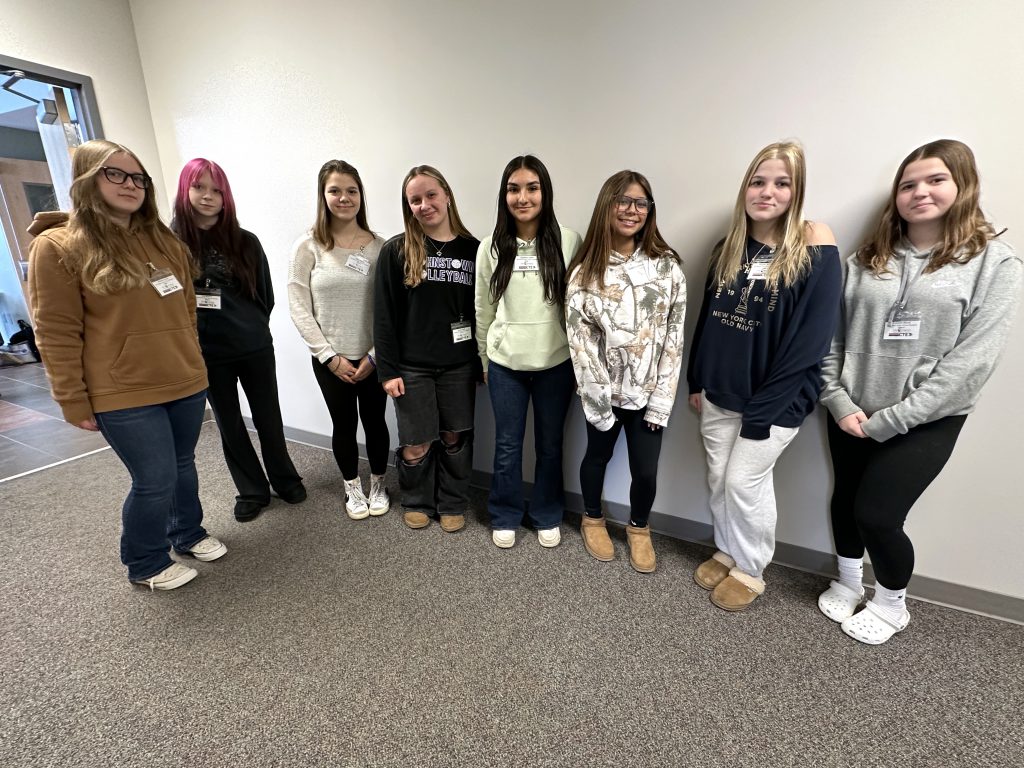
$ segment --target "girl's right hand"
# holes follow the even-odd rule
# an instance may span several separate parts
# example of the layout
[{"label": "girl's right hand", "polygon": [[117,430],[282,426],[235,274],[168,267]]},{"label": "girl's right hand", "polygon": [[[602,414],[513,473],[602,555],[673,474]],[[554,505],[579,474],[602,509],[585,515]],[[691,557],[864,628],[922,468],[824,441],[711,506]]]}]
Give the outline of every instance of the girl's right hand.
[{"label": "girl's right hand", "polygon": [[75,425],[77,427],[84,430],[91,431],[99,431],[97,423],[94,417],[91,417],[87,419],[82,421]]},{"label": "girl's right hand", "polygon": [[837,421],[837,426],[843,431],[855,437],[864,438],[868,437],[863,431],[861,424],[869,419],[863,411],[858,411]]},{"label": "girl's right hand", "polygon": [[398,377],[388,380],[383,383],[383,387],[386,393],[393,398],[396,398],[405,394],[404,380],[401,377]]},{"label": "girl's right hand", "polygon": [[338,355],[331,360],[328,364],[328,368],[335,376],[348,383],[354,383],[353,377],[356,371],[356,369],[347,359],[340,355]]},{"label": "girl's right hand", "polygon": [[689,405],[694,408],[698,415],[701,414],[701,393],[697,393],[689,395],[688,400]]}]

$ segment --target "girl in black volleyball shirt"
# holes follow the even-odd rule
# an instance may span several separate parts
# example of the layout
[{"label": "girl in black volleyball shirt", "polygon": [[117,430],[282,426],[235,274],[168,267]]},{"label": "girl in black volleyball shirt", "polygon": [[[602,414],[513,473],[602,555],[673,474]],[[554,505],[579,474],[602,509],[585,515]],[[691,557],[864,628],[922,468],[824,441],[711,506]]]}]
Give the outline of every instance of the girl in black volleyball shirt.
[{"label": "girl in black volleyball shirt", "polygon": [[423,164],[410,170],[403,183],[402,208],[406,231],[384,244],[377,264],[374,313],[374,335],[378,376],[386,391],[395,401],[399,433],[398,469],[405,523],[411,528],[424,528],[437,513],[443,530],[453,532],[462,529],[472,469],[472,434],[478,359],[475,340],[474,279],[478,243],[461,222],[450,187],[439,171]]}]

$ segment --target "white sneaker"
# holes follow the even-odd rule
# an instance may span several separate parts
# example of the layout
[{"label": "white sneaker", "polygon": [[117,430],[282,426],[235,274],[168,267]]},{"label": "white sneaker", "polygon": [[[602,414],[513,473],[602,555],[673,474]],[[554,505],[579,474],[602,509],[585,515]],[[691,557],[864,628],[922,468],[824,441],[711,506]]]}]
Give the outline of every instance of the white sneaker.
[{"label": "white sneaker", "polygon": [[162,571],[147,579],[134,580],[133,583],[141,585],[148,585],[151,590],[171,590],[182,586],[198,576],[198,571],[190,567],[177,562],[173,563]]},{"label": "white sneaker", "polygon": [[228,553],[225,545],[215,537],[207,536],[199,541],[188,550],[187,554],[192,556],[201,561],[207,562],[216,560]]},{"label": "white sneaker", "polygon": [[511,548],[515,545],[516,531],[514,530],[501,529],[492,531],[492,540],[495,545],[500,548]]},{"label": "white sneaker", "polygon": [[344,481],[346,496],[346,501],[345,505],[348,516],[354,520],[360,520],[365,518],[370,514],[368,501],[362,489],[361,481],[358,477],[350,481],[348,480]]},{"label": "white sneaker", "polygon": [[560,527],[556,527],[547,529],[537,529],[538,541],[542,547],[551,548],[558,546],[561,540]]},{"label": "white sneaker", "polygon": [[373,516],[380,516],[385,514],[389,511],[391,503],[389,493],[385,485],[383,475],[371,475],[369,502],[369,514]]}]

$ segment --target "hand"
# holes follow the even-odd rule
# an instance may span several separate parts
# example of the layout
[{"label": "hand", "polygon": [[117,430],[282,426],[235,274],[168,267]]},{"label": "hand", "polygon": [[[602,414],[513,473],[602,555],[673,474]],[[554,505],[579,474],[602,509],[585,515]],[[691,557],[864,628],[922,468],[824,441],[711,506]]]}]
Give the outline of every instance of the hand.
[{"label": "hand", "polygon": [[396,377],[383,383],[383,387],[386,393],[393,398],[399,397],[405,394],[404,380],[400,377]]},{"label": "hand", "polygon": [[335,375],[347,383],[355,383],[353,377],[357,370],[347,359],[340,355],[338,355],[331,360],[328,364],[329,370]]},{"label": "hand", "polygon": [[841,430],[855,437],[864,438],[868,437],[864,432],[860,425],[869,419],[863,411],[857,411],[857,412],[847,416],[837,421],[837,424]]},{"label": "hand", "polygon": [[488,384],[488,375],[487,370],[483,371],[483,382],[485,386]]},{"label": "hand", "polygon": [[655,432],[661,430],[663,426],[644,420],[644,424],[650,431]]},{"label": "hand", "polygon": [[688,400],[689,405],[700,415],[702,406],[702,397],[701,393],[697,393],[689,395]]},{"label": "hand", "polygon": [[361,381],[371,374],[375,370],[375,366],[370,360],[368,355],[365,355],[360,361],[358,368],[354,369],[351,379],[353,383]]},{"label": "hand", "polygon": [[94,417],[91,417],[74,425],[75,426],[81,429],[89,431],[99,431],[98,426]]}]

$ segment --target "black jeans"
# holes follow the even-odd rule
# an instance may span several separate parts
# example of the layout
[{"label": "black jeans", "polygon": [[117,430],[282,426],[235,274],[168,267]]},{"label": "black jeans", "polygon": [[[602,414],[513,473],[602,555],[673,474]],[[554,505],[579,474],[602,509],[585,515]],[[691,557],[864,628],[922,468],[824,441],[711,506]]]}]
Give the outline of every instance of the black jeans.
[{"label": "black jeans", "polygon": [[585,511],[591,516],[597,516],[601,510],[601,500],[607,463],[611,460],[620,431],[625,431],[629,465],[631,474],[630,497],[630,521],[639,527],[647,525],[657,488],[657,477],[663,430],[651,430],[644,424],[644,410],[631,410],[612,408],[617,420],[608,432],[601,432],[588,422],[586,426],[588,441],[587,447],[580,469],[580,481]]},{"label": "black jeans", "polygon": [[[314,374],[322,393],[332,421],[332,448],[336,462],[345,480],[352,480],[358,477],[358,463],[359,459],[357,437],[358,421],[362,422],[368,459],[372,474],[381,475],[386,472],[390,438],[385,416],[387,396],[378,380],[375,372],[355,384],[343,381],[315,358],[311,358]],[[350,361],[358,368],[359,361]]]},{"label": "black jeans", "polygon": [[[221,434],[223,450],[228,468],[238,492],[237,500],[269,504],[271,485],[279,493],[287,494],[303,481],[297,472],[287,451],[278,396],[274,350],[270,350],[243,359],[222,363],[207,363],[209,385],[208,398]],[[251,410],[253,424],[259,437],[266,475],[257,456],[241,413],[237,389],[238,382],[242,387]]]},{"label": "black jeans", "polygon": [[868,438],[858,438],[843,432],[832,418],[828,418],[828,439],[835,479],[831,507],[833,533],[837,554],[849,558],[862,558],[866,549],[870,556],[877,582],[888,589],[896,590],[906,588],[912,575],[914,564],[913,546],[903,527],[911,507],[939,473],[951,455],[967,415],[948,417],[913,428],[906,433],[880,443]]},{"label": "black jeans", "polygon": [[[472,431],[474,420],[476,380],[473,363],[467,363],[453,368],[416,368],[405,366],[401,370],[406,393],[395,400],[400,446],[430,444],[429,452],[418,462],[408,462],[402,457],[400,447],[397,464],[403,507],[442,514],[465,514],[472,472]],[[440,438],[440,432],[458,433],[458,441],[453,445],[446,445]]]}]

